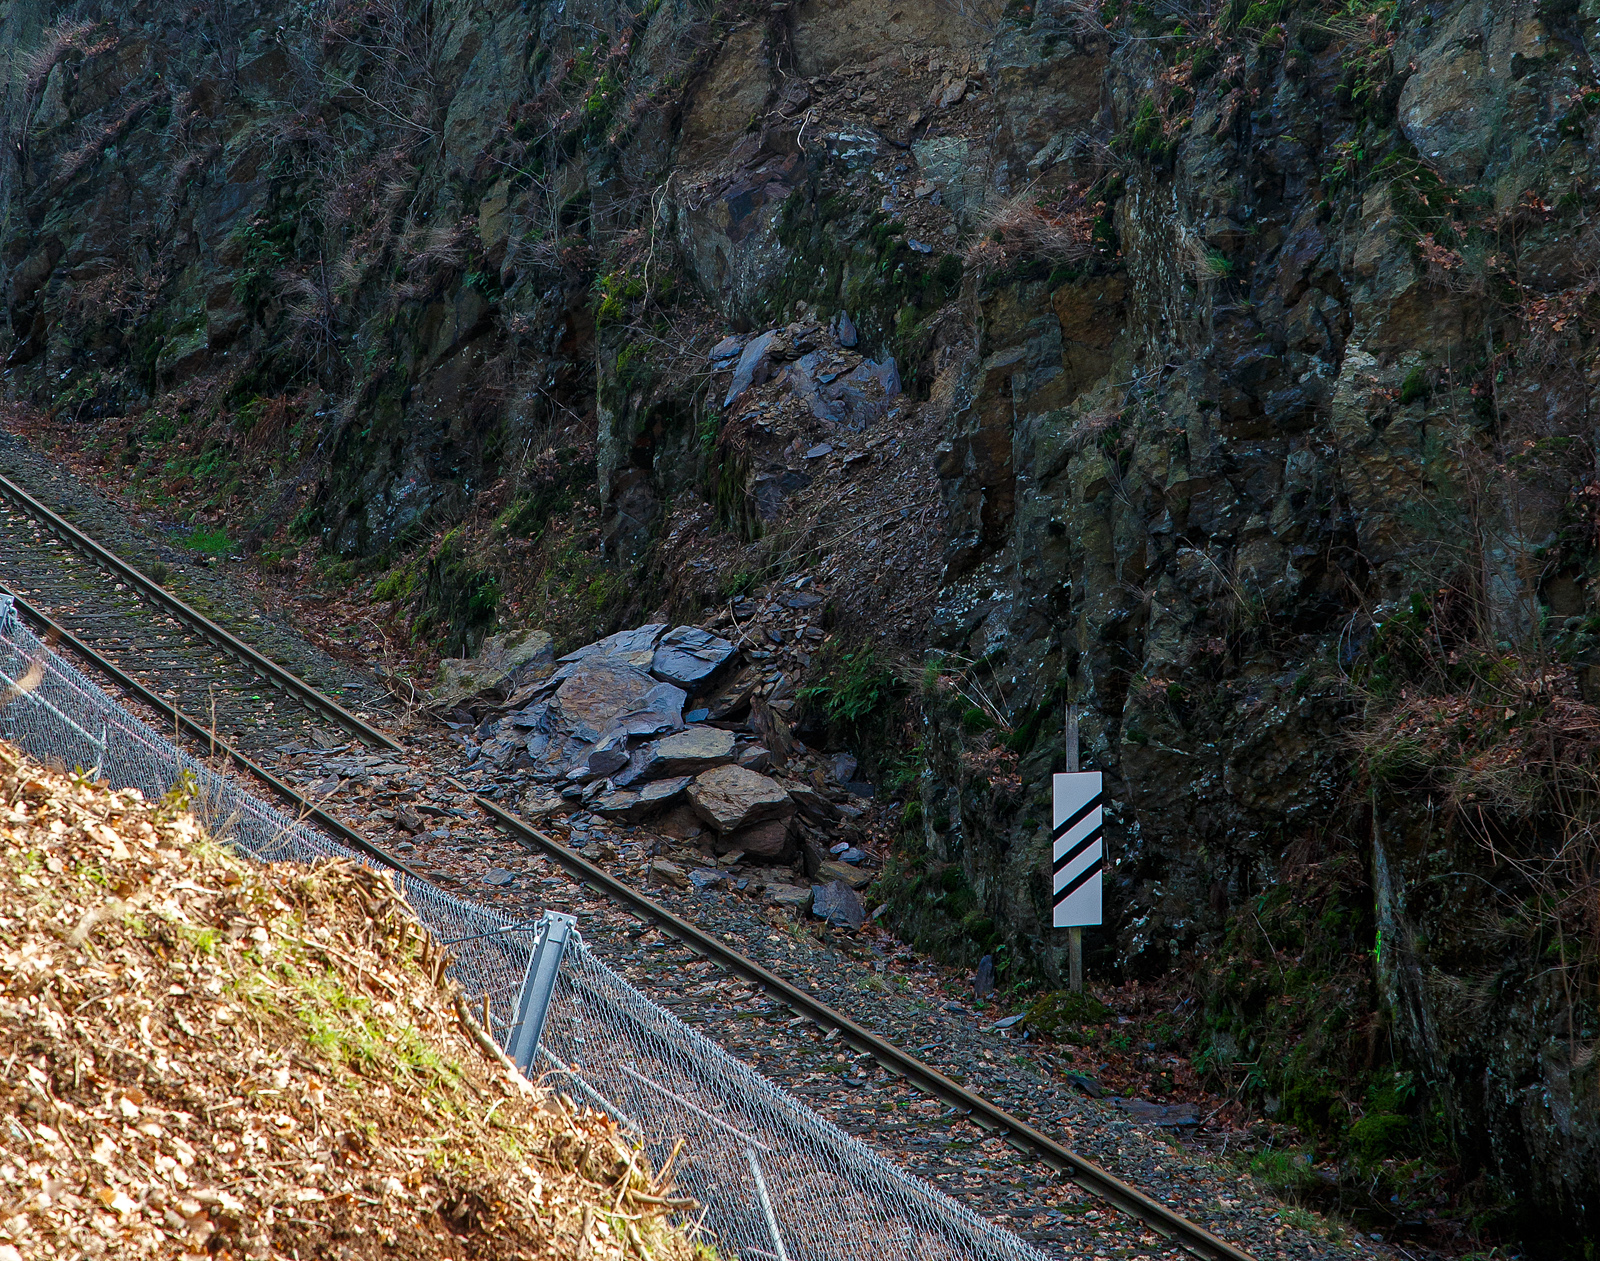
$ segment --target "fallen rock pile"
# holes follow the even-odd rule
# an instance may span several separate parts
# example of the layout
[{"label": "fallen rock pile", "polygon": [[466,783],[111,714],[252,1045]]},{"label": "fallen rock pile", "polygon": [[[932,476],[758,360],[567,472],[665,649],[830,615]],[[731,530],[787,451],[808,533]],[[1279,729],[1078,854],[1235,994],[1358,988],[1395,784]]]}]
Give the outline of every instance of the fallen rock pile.
[{"label": "fallen rock pile", "polygon": [[[875,874],[867,852],[832,834],[862,812],[858,804],[872,789],[854,780],[854,759],[835,759],[831,780],[792,732],[780,709],[791,705],[792,679],[769,669],[770,645],[737,644],[704,627],[653,623],[606,637],[544,665],[519,663],[515,680],[503,677],[480,689],[480,696],[508,695],[451,710],[450,719],[465,747],[467,773],[519,785],[522,813],[536,819],[602,820],[626,828],[643,824],[665,837],[698,843],[706,858],[722,864],[795,865],[794,882],[761,881],[771,899],[785,905],[810,906],[834,922],[859,926],[867,912],[859,894]],[[726,882],[721,867],[687,867],[668,860],[651,864],[652,879],[685,887],[712,888]],[[445,704],[471,668],[451,662]],[[803,610],[821,601],[796,591],[787,597]],[[498,657],[478,679],[503,670],[503,650],[496,644]],[[813,890],[836,884],[840,888],[820,901]]]},{"label": "fallen rock pile", "polygon": [[0,1261],[46,1256],[408,1259],[652,1256],[681,1261],[703,1255],[667,1217],[693,1203],[672,1197],[607,1119],[521,1079],[478,1028],[457,992],[440,986],[444,961],[385,878],[357,864],[253,867],[210,842],[177,800],[155,803],[42,769],[0,744],[0,1110]]}]

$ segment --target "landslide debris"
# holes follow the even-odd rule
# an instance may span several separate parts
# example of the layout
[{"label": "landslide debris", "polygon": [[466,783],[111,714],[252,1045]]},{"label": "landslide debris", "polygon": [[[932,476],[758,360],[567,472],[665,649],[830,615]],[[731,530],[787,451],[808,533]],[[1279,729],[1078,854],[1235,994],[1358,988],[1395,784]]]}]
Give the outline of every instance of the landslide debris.
[{"label": "landslide debris", "polygon": [[45,1256],[308,1258],[622,1257],[626,1252],[676,1260],[703,1254],[668,1217],[686,1207],[624,1142],[611,1121],[521,1079],[474,1025],[457,990],[440,984],[444,960],[385,877],[353,863],[254,867],[208,838],[177,793],[160,803],[47,770],[0,743],[0,1136],[0,1261]]}]

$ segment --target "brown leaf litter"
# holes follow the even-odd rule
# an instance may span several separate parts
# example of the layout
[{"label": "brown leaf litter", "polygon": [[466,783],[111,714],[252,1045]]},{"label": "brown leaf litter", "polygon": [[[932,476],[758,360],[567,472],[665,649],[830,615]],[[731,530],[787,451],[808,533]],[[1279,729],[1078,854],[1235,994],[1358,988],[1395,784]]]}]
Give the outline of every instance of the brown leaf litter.
[{"label": "brown leaf litter", "polygon": [[158,802],[43,769],[7,745],[0,750],[0,1261],[47,1257],[326,1258],[653,1258],[676,1261],[707,1255],[672,1218],[692,1210],[603,1117],[522,1079],[476,1025],[455,986],[439,984],[445,962],[385,877],[351,862],[254,867],[209,839],[177,796]]}]

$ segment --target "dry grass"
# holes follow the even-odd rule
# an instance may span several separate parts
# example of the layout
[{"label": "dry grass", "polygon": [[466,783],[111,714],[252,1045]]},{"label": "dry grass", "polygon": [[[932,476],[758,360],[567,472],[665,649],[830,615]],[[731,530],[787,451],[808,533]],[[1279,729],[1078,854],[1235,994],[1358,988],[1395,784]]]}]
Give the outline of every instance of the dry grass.
[{"label": "dry grass", "polygon": [[685,1261],[697,1252],[666,1215],[690,1207],[655,1179],[609,1120],[522,1080],[475,1025],[455,991],[440,986],[444,962],[385,878],[355,864],[254,868],[211,844],[176,802],[155,803],[47,771],[0,745],[0,1096],[8,1122],[0,1133],[0,1256],[288,1258],[318,1256],[408,1258],[619,1257],[635,1254]]},{"label": "dry grass", "polygon": [[35,97],[41,92],[52,70],[70,52],[86,46],[88,37],[97,24],[86,20],[68,18],[62,21],[46,32],[39,48],[27,56],[23,63],[28,97]]},{"label": "dry grass", "polygon": [[153,92],[132,102],[117,118],[84,141],[79,147],[63,157],[53,175],[50,186],[52,193],[58,193],[100,158],[108,146],[114,144],[153,106],[166,97],[165,88],[159,88]]},{"label": "dry grass", "polygon": [[999,202],[985,210],[963,258],[968,268],[983,277],[1018,259],[1036,258],[1057,266],[1081,261],[1094,255],[1093,214],[1075,198],[1048,207],[1026,192]]}]

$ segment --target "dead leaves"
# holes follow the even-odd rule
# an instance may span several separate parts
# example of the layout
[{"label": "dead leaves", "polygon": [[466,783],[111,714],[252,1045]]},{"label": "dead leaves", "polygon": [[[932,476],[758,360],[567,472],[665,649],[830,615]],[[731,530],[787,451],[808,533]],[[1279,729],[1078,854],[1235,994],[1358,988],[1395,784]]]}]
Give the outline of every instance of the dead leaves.
[{"label": "dead leaves", "polygon": [[[0,1052],[10,1124],[0,1127],[0,1186],[26,1210],[0,1214],[0,1259],[51,1254],[122,1258],[226,1255],[254,1260],[329,1252],[335,1238],[362,1241],[351,1257],[525,1256],[573,1252],[585,1206],[602,1216],[620,1201],[653,1257],[684,1261],[694,1253],[667,1216],[688,1206],[626,1146],[613,1123],[517,1076],[486,1035],[475,1036],[458,992],[439,988],[448,954],[432,946],[386,877],[356,863],[257,869],[204,842],[189,817],[157,803],[43,771],[0,745]],[[594,1232],[588,1255],[600,1261],[640,1250],[625,1235]],[[461,1205],[471,1210],[446,1224],[443,1214]]]}]

